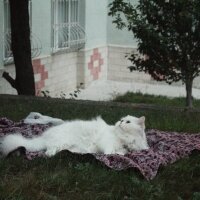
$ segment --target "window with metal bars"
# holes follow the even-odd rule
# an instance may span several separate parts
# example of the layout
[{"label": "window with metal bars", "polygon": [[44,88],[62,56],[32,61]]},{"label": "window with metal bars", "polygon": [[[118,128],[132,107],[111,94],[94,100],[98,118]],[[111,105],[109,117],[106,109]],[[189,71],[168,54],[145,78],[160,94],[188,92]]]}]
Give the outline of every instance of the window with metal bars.
[{"label": "window with metal bars", "polygon": [[52,30],[53,34],[52,43],[53,52],[57,52],[57,51],[65,49],[69,49],[70,51],[77,50],[83,47],[85,43],[85,33],[79,22],[79,1],[81,0],[52,0]]},{"label": "window with metal bars", "polygon": [[[4,45],[3,52],[4,64],[9,64],[13,62],[13,56],[11,48],[11,35],[10,16],[10,11],[9,0],[4,0]],[[29,20],[31,35],[30,33],[32,57],[36,57],[40,55],[41,51],[42,48],[41,43],[38,37],[32,33],[32,2],[33,1],[29,0]]]},{"label": "window with metal bars", "polygon": [[9,0],[4,0],[4,47],[3,51],[4,49],[3,55],[4,59],[4,63],[6,63],[12,60],[13,60],[13,58],[11,48],[11,34],[10,19],[10,15]]}]

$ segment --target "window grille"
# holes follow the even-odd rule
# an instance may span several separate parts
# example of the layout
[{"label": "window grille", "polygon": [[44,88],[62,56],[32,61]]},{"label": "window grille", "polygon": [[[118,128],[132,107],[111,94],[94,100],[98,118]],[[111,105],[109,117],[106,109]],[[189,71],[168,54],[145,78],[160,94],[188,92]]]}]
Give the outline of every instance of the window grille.
[{"label": "window grille", "polygon": [[53,48],[53,52],[56,52],[63,49],[69,49],[70,51],[74,51],[84,47],[85,41],[85,34],[84,29],[80,26],[79,19],[79,1],[81,0],[52,0],[52,12],[53,16],[52,23],[53,39],[52,44]]},{"label": "window grille", "polygon": [[10,61],[14,59],[12,58],[11,43],[11,36],[10,19],[10,15],[9,2],[10,1],[6,0],[4,2],[4,56],[3,54],[4,58],[4,62],[8,62],[10,59]]},{"label": "window grille", "polygon": [[[4,60],[4,64],[9,64],[13,62],[13,56],[11,48],[11,34],[10,15],[10,11],[9,0],[4,0],[4,37],[3,39],[4,43],[3,54]],[[42,46],[41,48],[41,43],[39,39],[36,35],[32,33],[32,2],[33,1],[29,0],[29,14],[30,32],[31,48],[32,58],[39,56],[41,52]]]}]

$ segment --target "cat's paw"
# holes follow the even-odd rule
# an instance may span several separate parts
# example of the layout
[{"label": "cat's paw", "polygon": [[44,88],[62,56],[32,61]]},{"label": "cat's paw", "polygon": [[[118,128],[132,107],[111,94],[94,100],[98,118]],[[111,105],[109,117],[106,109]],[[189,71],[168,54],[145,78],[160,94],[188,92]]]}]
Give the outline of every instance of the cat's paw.
[{"label": "cat's paw", "polygon": [[57,149],[50,149],[46,150],[45,154],[47,157],[51,157],[55,155],[57,153]]}]

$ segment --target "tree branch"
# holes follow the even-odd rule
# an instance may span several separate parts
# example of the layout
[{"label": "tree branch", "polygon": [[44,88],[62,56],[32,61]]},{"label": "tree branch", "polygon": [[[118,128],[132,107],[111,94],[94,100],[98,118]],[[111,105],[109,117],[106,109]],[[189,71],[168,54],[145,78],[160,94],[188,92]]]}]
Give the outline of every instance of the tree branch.
[{"label": "tree branch", "polygon": [[3,71],[2,77],[9,82],[12,87],[16,89],[17,89],[16,86],[16,81],[8,74],[10,73],[4,72]]}]

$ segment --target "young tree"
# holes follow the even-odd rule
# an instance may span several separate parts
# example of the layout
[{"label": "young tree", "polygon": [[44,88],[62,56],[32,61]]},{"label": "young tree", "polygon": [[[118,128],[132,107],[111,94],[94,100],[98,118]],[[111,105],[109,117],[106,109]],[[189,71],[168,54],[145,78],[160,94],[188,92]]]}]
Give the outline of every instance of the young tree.
[{"label": "young tree", "polygon": [[136,6],[124,0],[114,0],[109,6],[110,8],[109,15],[114,17],[113,23],[115,23],[119,29],[126,27],[130,32],[131,30],[138,43],[138,49],[139,55],[132,54],[129,59],[134,65],[129,67],[131,71],[136,70],[147,72],[157,81],[164,81],[170,84],[173,82],[182,81],[186,87],[186,106],[192,107],[192,87],[194,78],[199,76],[200,70],[200,0],[139,0]]},{"label": "young tree", "polygon": [[29,0],[9,0],[10,5],[11,25],[11,46],[14,59],[16,73],[16,77],[14,80],[8,73],[4,72],[3,77],[16,89],[19,95],[35,95],[35,89],[33,69],[32,65],[31,52],[30,34],[29,19]]}]

